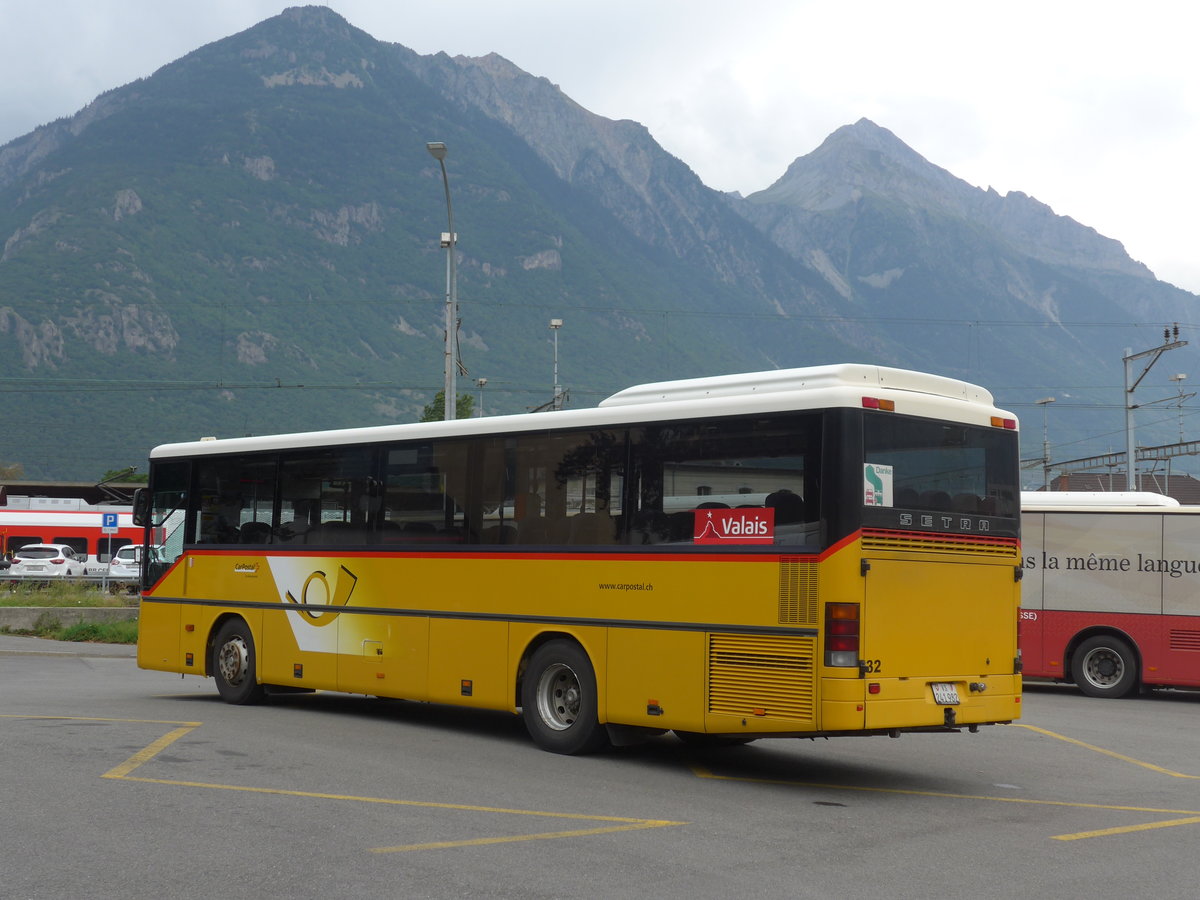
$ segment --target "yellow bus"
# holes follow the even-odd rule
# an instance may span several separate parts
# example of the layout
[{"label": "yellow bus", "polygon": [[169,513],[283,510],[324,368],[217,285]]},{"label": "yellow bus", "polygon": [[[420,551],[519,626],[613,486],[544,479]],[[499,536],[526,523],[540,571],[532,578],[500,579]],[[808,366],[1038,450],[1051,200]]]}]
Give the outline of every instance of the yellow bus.
[{"label": "yellow bus", "polygon": [[237,705],[258,702],[273,692],[327,690],[509,711],[521,715],[535,744],[549,751],[578,754],[672,730],[684,740],[728,744],[761,738],[961,731],[1013,720],[1020,714],[1018,424],[980,387],[938,376],[856,363],[640,385],[621,391],[589,409],[162,445],[151,453],[149,483],[135,501],[139,522],[162,542],[144,564],[137,663],[143,668],[212,677],[222,698]]}]

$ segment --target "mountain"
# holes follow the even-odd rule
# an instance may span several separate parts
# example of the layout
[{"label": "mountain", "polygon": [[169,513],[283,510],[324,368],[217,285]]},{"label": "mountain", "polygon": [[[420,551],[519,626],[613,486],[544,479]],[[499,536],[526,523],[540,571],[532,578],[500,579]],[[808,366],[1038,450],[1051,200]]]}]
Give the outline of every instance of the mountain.
[{"label": "mountain", "polygon": [[887,130],[865,120],[838,130],[767,189],[744,198],[713,191],[637,123],[594,116],[550,83],[493,54],[479,58],[424,55],[374,39],[326,8],[303,6],[195,51],[137,82],[109,91],[78,113],[0,147],[0,380],[6,386],[0,463],[21,462],[28,477],[81,478],[143,460],[152,445],[170,440],[415,420],[441,386],[447,217],[441,172],[424,143],[444,140],[456,231],[464,393],[485,376],[487,413],[523,411],[551,398],[551,318],[560,318],[559,367],[578,407],[638,381],[841,361],[865,361],[927,369],[997,387],[1000,400],[1031,402],[1049,384],[1116,384],[1123,333],[1110,323],[1179,321],[1196,297],[1159,282],[1112,241],[1023,195],[979,190],[926,161]]}]

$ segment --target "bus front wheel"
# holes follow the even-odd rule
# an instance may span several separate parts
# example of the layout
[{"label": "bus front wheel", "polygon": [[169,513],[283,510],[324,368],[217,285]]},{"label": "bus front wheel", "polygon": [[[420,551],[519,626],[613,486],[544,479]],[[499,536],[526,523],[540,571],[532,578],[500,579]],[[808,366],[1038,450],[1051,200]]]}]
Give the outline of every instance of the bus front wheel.
[{"label": "bus front wheel", "polygon": [[522,714],[526,727],[535,743],[544,750],[565,754],[589,753],[602,749],[607,743],[607,733],[598,721],[598,702],[594,670],[587,655],[580,646],[572,641],[554,640],[539,647],[532,655],[522,681]]},{"label": "bus front wheel", "polygon": [[1074,652],[1071,665],[1073,680],[1082,692],[1090,697],[1109,698],[1119,698],[1127,696],[1137,688],[1138,680],[1137,662],[1133,651],[1127,642],[1117,637],[1108,635],[1100,635],[1085,639]]},{"label": "bus front wheel", "polygon": [[213,655],[213,672],[219,694],[224,701],[231,704],[246,705],[260,702],[265,696],[265,688],[256,681],[256,653],[252,634],[244,621],[240,619],[231,619],[220,628],[215,641]]}]

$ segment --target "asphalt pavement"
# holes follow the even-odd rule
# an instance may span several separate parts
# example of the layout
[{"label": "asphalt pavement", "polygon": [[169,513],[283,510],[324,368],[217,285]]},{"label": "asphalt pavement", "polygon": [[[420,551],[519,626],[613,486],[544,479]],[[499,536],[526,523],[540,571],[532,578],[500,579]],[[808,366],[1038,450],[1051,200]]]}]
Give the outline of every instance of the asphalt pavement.
[{"label": "asphalt pavement", "polygon": [[58,641],[34,637],[0,634],[0,655],[24,655],[86,657],[136,657],[136,644],[113,644],[82,642]]}]

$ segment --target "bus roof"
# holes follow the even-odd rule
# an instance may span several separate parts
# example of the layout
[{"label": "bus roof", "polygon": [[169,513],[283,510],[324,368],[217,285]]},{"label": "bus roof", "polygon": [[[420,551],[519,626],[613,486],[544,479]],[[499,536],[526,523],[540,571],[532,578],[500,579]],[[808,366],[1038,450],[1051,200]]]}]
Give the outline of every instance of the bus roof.
[{"label": "bus roof", "polygon": [[1066,508],[1090,510],[1103,509],[1149,508],[1177,507],[1181,506],[1178,500],[1164,495],[1151,492],[1056,492],[1035,491],[1021,493],[1022,510],[1062,509]]},{"label": "bus roof", "polygon": [[895,400],[898,413],[986,426],[998,415],[1015,424],[1015,415],[995,409],[992,394],[980,386],[949,378],[907,370],[860,364],[842,364],[653,383],[627,388],[606,399],[596,408],[485,417],[447,421],[383,425],[269,436],[214,439],[160,445],[151,451],[151,459],[326,446],[333,444],[359,444],[588,427],[615,427],[631,423],[840,407],[862,408],[864,396]]},{"label": "bus roof", "polygon": [[652,383],[627,388],[602,401],[599,406],[603,408],[624,405],[699,399],[740,398],[776,392],[794,392],[840,387],[878,389],[883,388],[964,400],[991,406],[994,401],[990,392],[979,386],[941,376],[907,370],[860,364],[840,364],[798,369],[789,369]]}]

